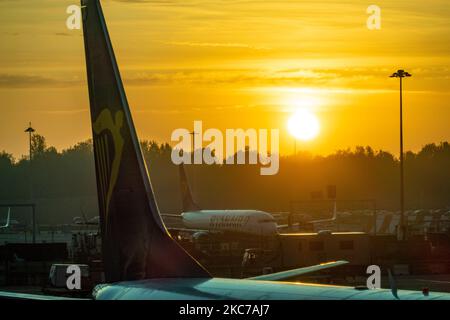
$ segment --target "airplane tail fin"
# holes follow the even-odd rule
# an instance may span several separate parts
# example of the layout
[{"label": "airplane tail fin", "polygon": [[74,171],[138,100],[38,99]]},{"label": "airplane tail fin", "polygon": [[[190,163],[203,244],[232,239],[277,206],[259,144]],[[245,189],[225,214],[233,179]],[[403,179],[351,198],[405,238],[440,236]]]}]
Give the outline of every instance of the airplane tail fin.
[{"label": "airplane tail fin", "polygon": [[194,202],[187,178],[183,163],[182,165],[181,163],[179,166],[180,183],[182,200],[182,208],[183,212],[200,210],[200,207]]},{"label": "airplane tail fin", "polygon": [[8,211],[6,223],[5,227],[8,228],[10,225],[10,213],[11,209],[12,208],[8,207]]},{"label": "airplane tail fin", "polygon": [[5,225],[1,226],[0,227],[1,228],[8,228],[10,224],[10,207],[8,207],[8,210],[7,217]]},{"label": "airplane tail fin", "polygon": [[205,269],[171,238],[161,219],[138,140],[103,14],[99,0],[81,0],[85,51],[92,127],[98,197],[100,216],[103,255],[106,281],[111,282],[153,278],[186,277],[211,277]]}]

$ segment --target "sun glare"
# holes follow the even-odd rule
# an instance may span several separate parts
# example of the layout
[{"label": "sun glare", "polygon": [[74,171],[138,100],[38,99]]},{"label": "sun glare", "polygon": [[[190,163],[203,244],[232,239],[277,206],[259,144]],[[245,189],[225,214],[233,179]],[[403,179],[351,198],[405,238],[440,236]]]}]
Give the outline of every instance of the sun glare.
[{"label": "sun glare", "polygon": [[317,136],[320,130],[320,126],[318,118],[311,112],[307,110],[302,109],[295,112],[289,119],[287,125],[289,131],[295,138],[306,141],[311,140]]},{"label": "sun glare", "polygon": [[290,99],[287,104],[296,109],[307,109],[316,107],[321,104],[320,103],[320,99],[319,99],[315,97],[308,96],[304,96],[300,98],[298,98]]}]

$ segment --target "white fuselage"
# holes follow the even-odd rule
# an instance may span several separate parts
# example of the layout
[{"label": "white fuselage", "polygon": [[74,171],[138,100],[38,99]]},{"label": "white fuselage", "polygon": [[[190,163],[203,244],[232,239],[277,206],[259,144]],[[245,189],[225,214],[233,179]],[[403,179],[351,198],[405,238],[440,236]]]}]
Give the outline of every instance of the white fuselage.
[{"label": "white fuselage", "polygon": [[[212,299],[231,300],[398,300],[389,289],[360,290],[354,287],[349,287],[295,283],[291,283],[271,281],[262,281],[242,279],[223,279],[219,278],[203,279],[199,278],[173,279],[168,278],[164,279],[151,279],[138,281],[122,282],[111,284],[100,285],[95,288],[93,294],[94,299],[101,300],[208,300]],[[398,290],[398,297],[402,300],[450,300],[450,293],[432,292],[425,296],[421,291],[414,291]]]},{"label": "white fuselage", "polygon": [[212,231],[227,232],[234,232],[264,236],[271,236],[277,234],[277,224],[275,219],[269,213],[256,210],[199,210],[197,211],[191,211],[182,213],[183,222],[186,228]]}]

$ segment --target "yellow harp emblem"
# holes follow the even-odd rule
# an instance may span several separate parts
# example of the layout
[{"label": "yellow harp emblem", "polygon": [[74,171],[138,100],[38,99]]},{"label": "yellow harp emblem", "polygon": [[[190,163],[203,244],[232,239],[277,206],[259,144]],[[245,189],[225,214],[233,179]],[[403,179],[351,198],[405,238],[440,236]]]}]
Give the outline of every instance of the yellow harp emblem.
[{"label": "yellow harp emblem", "polygon": [[[124,144],[124,140],[120,132],[123,125],[124,115],[122,111],[117,111],[115,115],[114,119],[109,109],[105,108],[101,112],[93,124],[93,129],[96,135],[95,140],[96,145],[95,152],[98,174],[99,183],[101,198],[103,203],[103,207],[105,211],[105,221],[108,221],[109,207],[111,198],[118,176],[122,153]],[[113,142],[114,150],[110,152],[110,146],[108,142],[108,135],[101,133],[107,130],[110,132]],[[114,158],[110,161],[111,154]]]}]

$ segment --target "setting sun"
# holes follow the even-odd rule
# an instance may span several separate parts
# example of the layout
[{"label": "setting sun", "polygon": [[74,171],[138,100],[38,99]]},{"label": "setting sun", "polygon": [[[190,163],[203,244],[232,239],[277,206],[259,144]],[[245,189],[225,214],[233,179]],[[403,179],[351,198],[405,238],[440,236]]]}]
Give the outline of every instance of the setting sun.
[{"label": "setting sun", "polygon": [[318,118],[311,112],[307,110],[299,110],[292,115],[289,119],[287,124],[289,132],[296,138],[302,140],[310,140],[316,137],[320,130],[320,126]]}]

